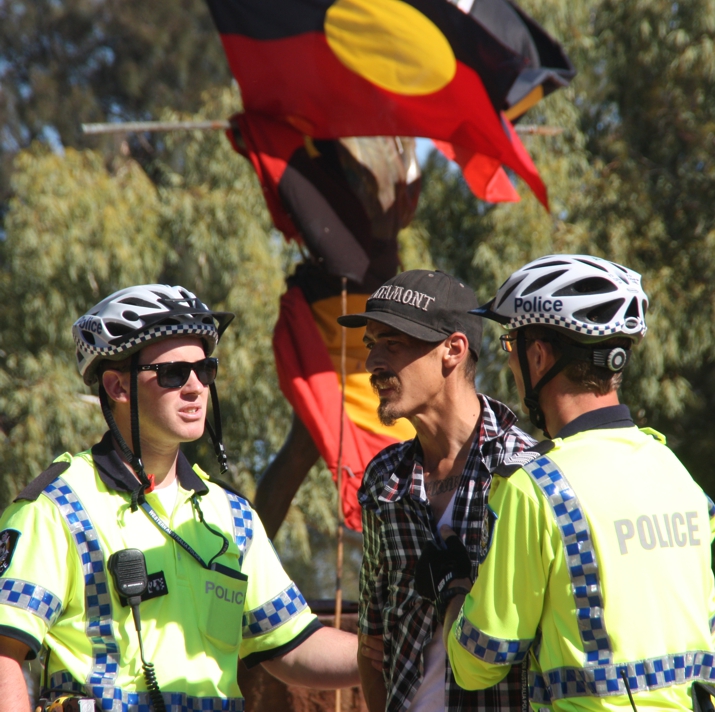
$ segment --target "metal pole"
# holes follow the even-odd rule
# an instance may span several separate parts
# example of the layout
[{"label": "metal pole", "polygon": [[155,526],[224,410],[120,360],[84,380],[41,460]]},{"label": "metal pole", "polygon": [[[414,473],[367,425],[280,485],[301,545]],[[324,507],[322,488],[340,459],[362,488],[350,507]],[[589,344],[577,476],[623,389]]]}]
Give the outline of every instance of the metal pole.
[{"label": "metal pole", "polygon": [[86,134],[111,134],[137,132],[165,132],[189,130],[225,130],[231,127],[228,120],[206,120],[204,121],[180,121],[176,122],[148,121],[81,124],[82,131]]},{"label": "metal pole", "polygon": [[[335,618],[335,627],[340,630],[342,610],[342,581],[344,546],[343,539],[344,520],[342,496],[343,453],[345,408],[346,372],[346,327],[341,326],[341,397],[338,466],[337,471],[337,544],[336,567]],[[347,315],[347,278],[342,276],[341,303],[341,315]],[[336,689],[335,712],[340,712],[341,706],[341,689]]]},{"label": "metal pole", "polygon": [[[81,124],[82,129],[85,134],[97,135],[102,134],[121,134],[135,132],[161,132],[201,130],[225,130],[231,128],[229,120],[206,120],[204,121],[185,121],[171,122],[151,121],[100,123]],[[564,129],[560,127],[518,124],[514,127],[517,133],[523,135],[555,136],[563,133]]]}]

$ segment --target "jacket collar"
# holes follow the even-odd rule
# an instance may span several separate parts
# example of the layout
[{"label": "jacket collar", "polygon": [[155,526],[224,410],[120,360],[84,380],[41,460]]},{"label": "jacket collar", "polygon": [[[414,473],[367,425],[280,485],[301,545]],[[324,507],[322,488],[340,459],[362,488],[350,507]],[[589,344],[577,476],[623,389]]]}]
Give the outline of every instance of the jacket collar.
[{"label": "jacket collar", "polygon": [[[138,481],[123,462],[113,445],[111,434],[108,430],[100,441],[91,448],[92,457],[101,480],[109,490],[131,493],[138,487]],[[193,491],[199,495],[207,494],[208,490],[206,483],[197,475],[184,455],[179,451],[177,461],[177,479],[181,488],[187,491]]]},{"label": "jacket collar", "polygon": [[569,437],[581,432],[589,430],[635,427],[635,423],[632,419],[629,409],[626,405],[620,404],[621,405],[609,406],[586,412],[576,418],[564,426],[558,433],[556,437],[561,439]]}]

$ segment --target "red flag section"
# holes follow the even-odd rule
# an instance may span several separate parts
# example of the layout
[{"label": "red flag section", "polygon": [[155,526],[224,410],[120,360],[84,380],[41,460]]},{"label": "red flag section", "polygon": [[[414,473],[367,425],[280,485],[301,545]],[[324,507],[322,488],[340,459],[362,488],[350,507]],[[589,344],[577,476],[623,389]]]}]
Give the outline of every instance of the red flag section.
[{"label": "red flag section", "polygon": [[501,41],[476,19],[445,0],[208,0],[233,73],[241,88],[245,111],[275,118],[288,123],[303,134],[324,139],[351,136],[407,135],[428,137],[453,144],[456,154],[470,157],[465,164],[474,165],[474,155],[487,158],[480,167],[470,169],[470,185],[480,198],[493,200],[514,200],[514,192],[498,174],[502,164],[512,169],[526,181],[542,203],[547,204],[546,190],[518,137],[510,131],[499,112],[509,109],[508,95],[530,60]]},{"label": "red flag section", "polygon": [[[273,340],[277,369],[281,390],[309,431],[324,460],[336,479],[340,432],[341,394],[339,370],[340,348],[340,329],[335,319],[340,313],[340,297],[335,297],[308,304],[300,288],[294,287],[281,297],[280,313]],[[379,451],[392,443],[414,437],[414,430],[408,421],[402,420],[389,428],[380,424],[376,414],[378,399],[372,391],[364,364],[367,353],[360,330],[349,330],[345,413],[344,417],[342,498],[346,525],[357,531],[361,531],[361,515],[356,495],[366,466]],[[367,295],[348,295],[348,313],[364,311]]]}]

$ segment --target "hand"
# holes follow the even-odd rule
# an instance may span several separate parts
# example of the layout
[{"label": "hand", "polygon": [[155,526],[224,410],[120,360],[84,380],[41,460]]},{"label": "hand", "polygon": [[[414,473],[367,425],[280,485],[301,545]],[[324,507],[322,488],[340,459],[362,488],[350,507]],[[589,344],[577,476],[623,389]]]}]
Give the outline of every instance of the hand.
[{"label": "hand", "polygon": [[382,636],[376,636],[360,635],[360,646],[359,651],[362,656],[370,660],[372,667],[380,671],[383,669],[384,645]]},{"label": "hand", "polygon": [[471,581],[471,562],[466,548],[456,533],[450,527],[442,527],[441,532],[442,537],[446,539],[444,548],[439,547],[433,542],[429,542],[424,548],[416,567],[415,578],[415,588],[419,595],[436,605],[442,592],[446,590],[451,581],[458,579],[467,579]]}]

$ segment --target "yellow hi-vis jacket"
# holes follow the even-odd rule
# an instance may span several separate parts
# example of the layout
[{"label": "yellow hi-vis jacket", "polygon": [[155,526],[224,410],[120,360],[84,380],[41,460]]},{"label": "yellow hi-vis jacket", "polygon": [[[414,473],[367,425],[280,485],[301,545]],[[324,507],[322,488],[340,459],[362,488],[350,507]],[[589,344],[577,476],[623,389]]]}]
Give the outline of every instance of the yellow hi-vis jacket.
[{"label": "yellow hi-vis jacket", "polygon": [[639,712],[649,709],[693,709],[688,695],[693,680],[715,681],[712,626],[715,613],[715,594],[710,553],[712,504],[656,432],[626,427],[590,430],[553,441],[553,448],[519,469],[496,471],[489,498],[488,527],[493,529],[491,542],[483,539],[484,563],[449,637],[448,654],[458,684],[467,689],[488,688],[504,677],[509,667],[530,655],[529,698],[534,709],[579,711],[631,709],[621,673],[625,672]]},{"label": "yellow hi-vis jacket", "polygon": [[238,655],[250,666],[289,651],[320,626],[298,589],[285,573],[258,518],[244,499],[212,483],[199,468],[192,468],[180,452],[177,466],[178,496],[172,513],[165,511],[155,492],[145,497],[158,516],[208,563],[221,550],[222,540],[201,524],[192,497],[195,493],[205,520],[228,540],[228,550],[215,561],[239,574],[238,578],[221,577],[207,570],[159,528],[141,508],[132,513],[129,492],[136,484],[113,449],[108,436],[90,451],[60,457],[51,468],[50,482],[41,482],[41,494],[11,504],[0,520],[0,596],[0,634],[26,642],[36,655],[44,644],[49,650],[49,687],[77,691],[101,701],[101,709],[131,712],[150,710],[137,636],[130,608],[121,604],[107,565],[111,553],[131,547],[144,551],[151,590],[139,605],[145,658],[153,664],[168,712],[191,710],[243,710],[243,700],[236,681]]}]

